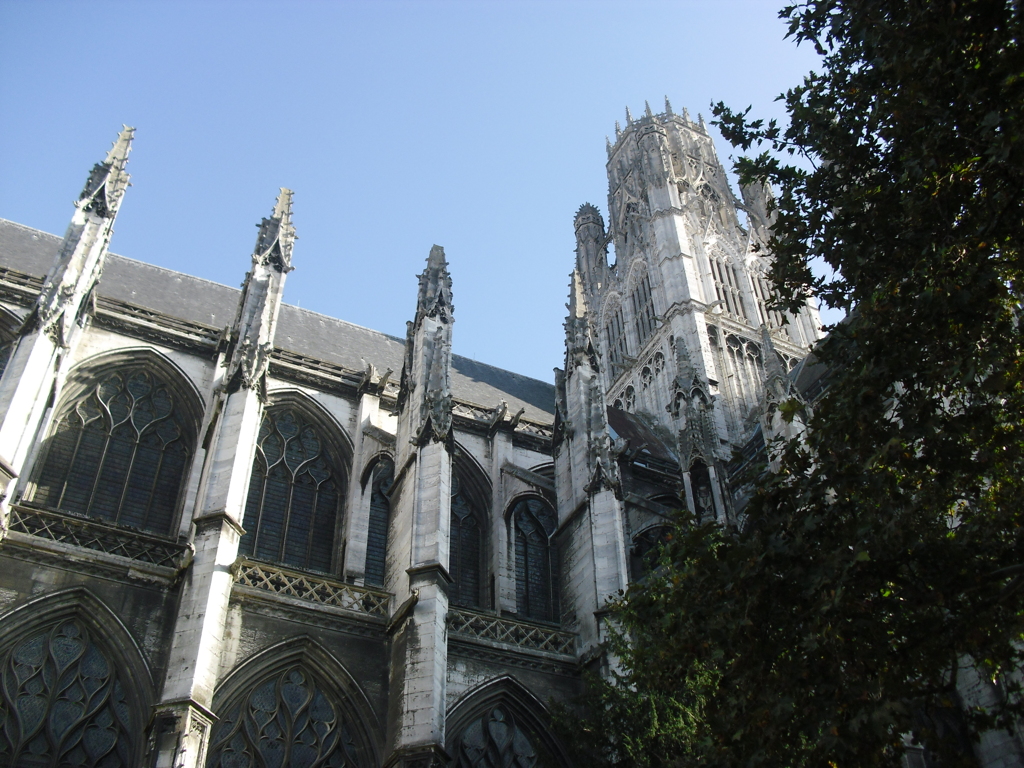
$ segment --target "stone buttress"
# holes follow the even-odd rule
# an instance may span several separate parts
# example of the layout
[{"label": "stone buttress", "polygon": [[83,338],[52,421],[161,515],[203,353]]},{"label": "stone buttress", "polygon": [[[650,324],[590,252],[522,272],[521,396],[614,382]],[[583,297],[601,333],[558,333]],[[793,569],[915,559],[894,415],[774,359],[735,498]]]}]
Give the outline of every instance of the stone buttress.
[{"label": "stone buttress", "polygon": [[271,217],[262,219],[250,271],[246,277],[234,326],[226,334],[229,343],[221,355],[217,383],[206,431],[207,448],[194,519],[183,521],[183,528],[191,527],[194,558],[184,580],[171,647],[170,661],[156,717],[157,767],[198,768],[204,765],[213,717],[210,711],[223,642],[229,600],[233,582],[232,568],[237,558],[249,478],[266,402],[266,379],[286,275],[290,271],[295,232],[291,222],[292,191],[282,188]]},{"label": "stone buttress", "polygon": [[451,281],[442,247],[434,245],[421,275],[415,320],[408,323],[405,360],[401,376],[395,462],[395,484],[392,492],[393,518],[385,588],[394,595],[394,613],[391,618],[392,648],[388,726],[385,749],[387,766],[429,766],[446,764],[444,719],[447,658],[448,569],[452,471],[452,397],[450,384],[453,313]]},{"label": "stone buttress", "polygon": [[[125,169],[135,129],[125,126],[104,161],[94,166],[75,205],[75,211],[55,261],[45,280],[41,291],[20,330],[18,343],[0,381],[0,474],[9,484],[11,477],[22,474],[25,462],[40,436],[47,413],[58,399],[68,363],[93,310],[92,294],[102,273],[115,220],[130,179]],[[10,500],[5,495],[0,508],[0,537],[5,532]]]},{"label": "stone buttress", "polygon": [[563,565],[566,612],[575,616],[582,652],[585,657],[596,652],[603,639],[602,616],[609,600],[627,585],[627,567],[623,509],[619,468],[614,455],[601,374],[601,356],[594,339],[579,271],[574,271],[570,288],[569,314],[566,321],[566,355],[564,371],[556,369],[555,473],[559,505],[559,524],[563,539]]}]

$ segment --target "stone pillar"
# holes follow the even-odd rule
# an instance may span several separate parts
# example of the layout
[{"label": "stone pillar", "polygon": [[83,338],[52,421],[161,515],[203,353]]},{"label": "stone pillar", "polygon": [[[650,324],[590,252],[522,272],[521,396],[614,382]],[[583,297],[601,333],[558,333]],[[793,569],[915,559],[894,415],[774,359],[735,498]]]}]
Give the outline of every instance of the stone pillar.
[{"label": "stone pillar", "polygon": [[170,768],[203,768],[214,716],[211,711],[238,551],[249,479],[265,404],[266,379],[285,278],[291,268],[291,255],[295,234],[291,222],[291,191],[282,189],[271,218],[262,221],[252,264],[244,284],[226,367],[221,371],[214,409],[219,409],[193,521],[194,559],[183,583],[167,671],[157,712],[155,765]]},{"label": "stone pillar", "polygon": [[560,526],[567,526],[563,571],[566,575],[565,594],[571,613],[575,613],[583,652],[595,649],[602,640],[601,621],[610,596],[625,588],[628,578],[623,506],[618,466],[612,451],[612,443],[607,421],[607,407],[598,364],[599,360],[590,325],[580,273],[573,272],[566,324],[566,367],[559,379],[560,390],[556,395],[565,413],[556,460],[556,482],[560,491],[572,490],[572,498],[559,498]]},{"label": "stone pillar", "polygon": [[433,246],[420,282],[416,319],[409,323],[399,402],[395,485],[392,495],[391,553],[388,558],[387,588],[396,595],[391,627],[393,633],[386,766],[445,766],[450,761],[444,750],[447,653],[448,576],[452,456],[450,372],[453,314],[451,283],[442,247]]},{"label": "stone pillar", "polygon": [[[102,272],[115,219],[129,181],[125,169],[135,129],[125,126],[103,163],[95,165],[77,202],[75,211],[54,264],[44,282],[42,290],[20,332],[20,338],[0,381],[0,460],[11,469],[14,476],[23,475],[24,464],[35,441],[48,405],[59,397],[57,389],[62,367],[79,338],[90,313],[90,297]],[[5,534],[10,500],[5,498],[0,507],[0,539]]]}]

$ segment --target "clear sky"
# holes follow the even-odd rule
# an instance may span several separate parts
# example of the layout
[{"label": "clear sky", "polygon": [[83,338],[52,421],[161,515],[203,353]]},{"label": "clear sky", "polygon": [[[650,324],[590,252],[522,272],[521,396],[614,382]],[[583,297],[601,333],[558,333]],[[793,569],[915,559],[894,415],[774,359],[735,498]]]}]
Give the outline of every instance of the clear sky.
[{"label": "clear sky", "polygon": [[[121,208],[111,248],[115,253],[237,286],[248,268],[259,219],[269,214],[279,187],[293,188],[298,238],[285,296],[287,302],[402,337],[414,311],[418,275],[433,243],[445,246],[454,284],[456,353],[549,381],[562,360],[565,305],[574,249],[573,215],[588,200],[606,211],[605,140],[627,108],[641,115],[646,100],[660,112],[667,94],[675,110],[710,115],[709,104],[718,100],[768,116],[782,115],[774,99],[816,65],[812,50],[789,43],[774,0],[609,1],[423,0],[360,2],[100,1],[0,0],[0,217],[62,235],[89,169],[103,157],[124,122],[138,128],[129,166],[133,183]],[[725,163],[734,150],[719,139],[718,150]]]}]

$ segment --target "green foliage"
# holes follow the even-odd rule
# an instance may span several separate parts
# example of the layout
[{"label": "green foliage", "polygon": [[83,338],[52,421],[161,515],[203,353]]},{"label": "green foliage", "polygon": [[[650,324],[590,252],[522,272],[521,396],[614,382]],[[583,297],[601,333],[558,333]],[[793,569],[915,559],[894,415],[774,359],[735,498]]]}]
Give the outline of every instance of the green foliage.
[{"label": "green foliage", "polygon": [[[724,134],[741,148],[763,152],[736,164],[743,180],[769,182],[777,191],[773,275],[781,306],[797,309],[811,292],[853,313],[815,354],[831,372],[830,387],[814,408],[803,439],[784,446],[780,472],[763,478],[739,533],[707,527],[685,530],[665,546],[661,570],[623,597],[617,619],[632,641],[620,678],[594,685],[605,719],[623,711],[644,721],[637,702],[673,701],[687,713],[675,747],[644,758],[649,765],[670,764],[672,754],[685,754],[691,764],[733,766],[887,766],[899,763],[903,734],[914,733],[952,767],[966,760],[965,734],[1002,726],[1020,710],[1019,670],[1024,629],[1024,331],[1022,320],[1024,217],[1024,26],[1018,2],[902,2],[821,0],[783,9],[792,37],[819,50],[823,66],[784,96],[791,120],[785,130],[718,105],[714,110]],[[1008,705],[1002,709],[959,708],[956,683],[976,670],[998,685]],[[623,764],[616,731],[587,762]],[[834,276],[814,279],[809,264],[817,258],[831,265]]]}]

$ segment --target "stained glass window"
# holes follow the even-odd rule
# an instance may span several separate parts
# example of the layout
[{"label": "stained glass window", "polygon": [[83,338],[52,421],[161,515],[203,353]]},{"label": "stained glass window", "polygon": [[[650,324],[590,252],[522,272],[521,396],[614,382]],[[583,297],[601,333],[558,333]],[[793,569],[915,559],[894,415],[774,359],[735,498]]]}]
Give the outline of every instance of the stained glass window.
[{"label": "stained glass window", "polygon": [[506,707],[499,705],[491,708],[464,728],[458,738],[454,756],[454,768],[533,768],[539,764],[537,753],[530,739]]},{"label": "stained glass window", "polygon": [[548,504],[538,499],[532,498],[519,501],[513,509],[512,516],[515,534],[515,555],[517,610],[520,616],[545,621],[554,621],[558,619],[557,580],[556,574],[557,556],[551,537],[557,527],[555,514]]},{"label": "stained glass window", "polygon": [[55,427],[32,500],[38,504],[155,532],[168,533],[172,525],[191,454],[191,440],[181,410],[170,387],[147,369],[125,368],[106,375],[69,406]]},{"label": "stained glass window", "polygon": [[247,499],[243,526],[246,532],[239,544],[243,554],[304,569],[331,572],[338,513],[342,496],[342,480],[336,469],[337,464],[319,430],[295,408],[277,408],[267,412],[260,428]]},{"label": "stained glass window", "polygon": [[449,588],[449,596],[452,604],[467,607],[481,607],[482,603],[481,591],[482,585],[482,528],[478,509],[464,490],[463,485],[453,472],[451,506],[450,561],[449,573],[453,581]]},{"label": "stained glass window", "polygon": [[138,765],[137,738],[143,727],[126,696],[126,680],[81,622],[70,620],[22,640],[3,657],[0,696],[0,764],[30,768],[74,766],[93,766],[105,768],[133,768]]},{"label": "stained glass window", "polygon": [[380,461],[374,469],[371,482],[371,495],[365,570],[365,583],[374,586],[383,586],[385,577],[388,527],[390,516],[390,493],[394,478],[394,468],[391,460],[385,458]]},{"label": "stained glass window", "polygon": [[229,704],[213,732],[207,764],[208,768],[321,768],[359,767],[358,753],[349,726],[339,705],[330,698],[321,684],[306,669],[297,665],[263,679],[246,692],[240,702]]}]

